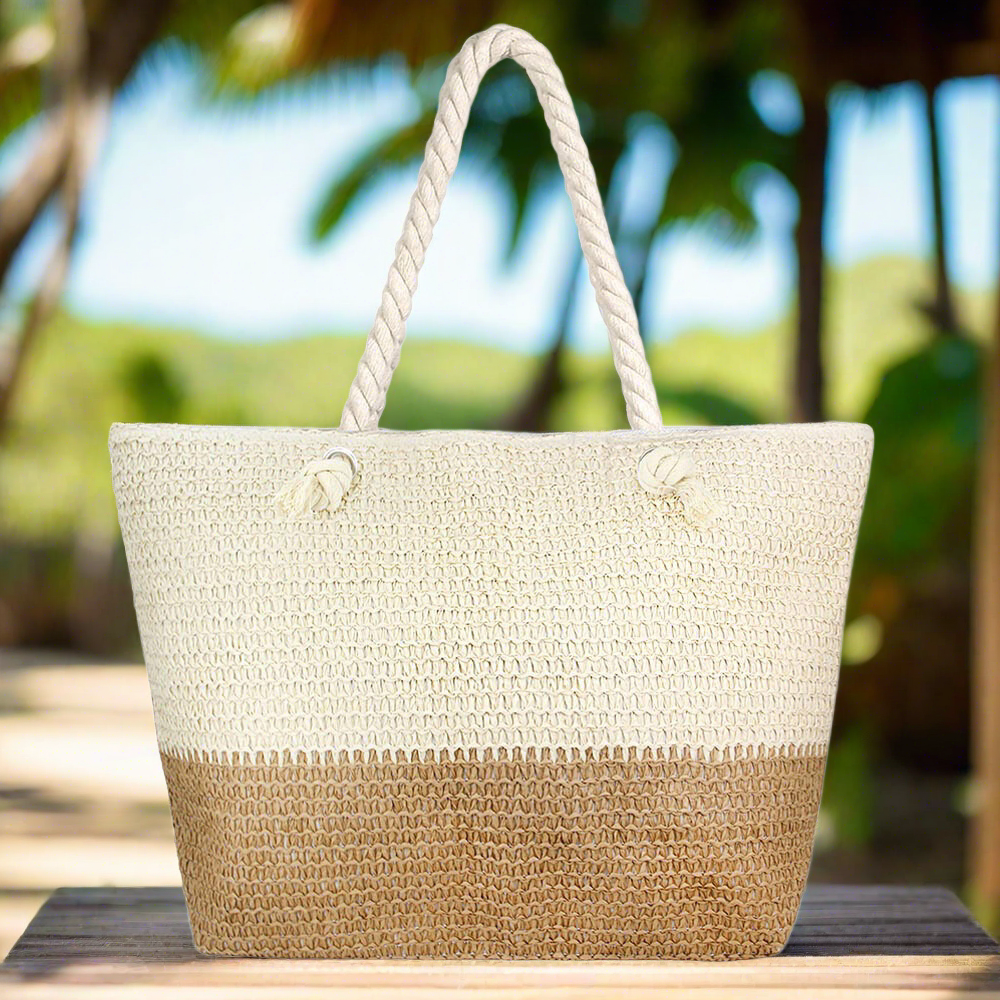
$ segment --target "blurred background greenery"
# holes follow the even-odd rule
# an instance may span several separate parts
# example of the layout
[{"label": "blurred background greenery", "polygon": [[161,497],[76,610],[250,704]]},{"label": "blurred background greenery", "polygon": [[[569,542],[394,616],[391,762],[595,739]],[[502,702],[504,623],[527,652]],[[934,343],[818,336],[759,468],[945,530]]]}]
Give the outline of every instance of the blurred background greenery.
[{"label": "blurred background greenery", "polygon": [[[778,176],[795,194],[793,299],[784,317],[757,330],[693,329],[647,340],[650,360],[667,423],[743,423],[834,418],[865,421],[875,428],[876,453],[849,601],[842,676],[813,877],[830,880],[945,882],[963,890],[988,923],[1000,913],[1000,491],[995,291],[953,287],[942,162],[948,153],[936,96],[949,79],[1000,72],[1000,6],[991,2],[697,2],[693,0],[602,0],[403,3],[303,0],[261,6],[248,0],[5,0],[0,17],[0,142],[19,149],[14,167],[0,176],[0,286],[4,291],[0,409],[0,852],[0,951],[46,888],[60,881],[152,882],[175,878],[165,797],[153,754],[147,695],[133,666],[140,654],[109,481],[105,436],[112,420],[328,426],[335,422],[364,340],[361,328],[252,342],[126,318],[90,318],[65,306],[63,295],[79,244],[86,189],[100,166],[117,93],[160,52],[181,44],[199,69],[203,100],[253,117],[290,87],[377,76],[387,65],[406,75],[413,112],[397,126],[373,130],[315,189],[306,242],[334,244],[361,204],[377,198],[389,174],[411,177],[430,128],[444,64],[469,33],[501,20],[529,29],[551,48],[576,99],[626,276],[648,330],[655,251],[670,234],[695,232],[731,247],[752,244],[761,225],[752,197],[755,177]],[[408,343],[383,422],[391,427],[498,427],[531,431],[622,426],[623,407],[608,359],[573,343],[583,271],[578,247],[568,246],[561,277],[539,309],[552,326],[533,351],[509,350],[468,339],[420,338]],[[931,257],[882,256],[834,269],[825,260],[831,102],[849,85],[877,109],[882,93],[903,81],[918,84],[925,127]],[[473,109],[464,155],[486,169],[507,207],[502,250],[510,262],[522,255],[538,205],[551,196],[557,165],[522,71],[503,63],[488,74]],[[669,137],[673,164],[638,213],[625,211],[625,189],[636,133],[652,129]],[[787,82],[800,108],[791,127],[774,127],[752,98],[756,80],[776,72]],[[39,229],[49,234],[30,282],[11,278]]]}]

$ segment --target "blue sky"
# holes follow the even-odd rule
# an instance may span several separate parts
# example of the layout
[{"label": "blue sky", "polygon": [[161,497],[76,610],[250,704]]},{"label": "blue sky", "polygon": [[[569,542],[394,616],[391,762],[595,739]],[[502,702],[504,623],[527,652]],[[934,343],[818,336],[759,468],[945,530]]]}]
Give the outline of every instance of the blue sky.
[{"label": "blue sky", "polygon": [[[413,173],[386,183],[349,218],[334,240],[315,248],[307,238],[307,220],[326,179],[378,133],[406,119],[415,109],[404,79],[388,70],[374,84],[328,79],[275,96],[252,110],[208,106],[201,100],[193,67],[182,51],[169,49],[149,59],[115,105],[111,136],[87,200],[84,232],[69,288],[69,306],[85,315],[191,327],[232,337],[261,339],[318,330],[365,330],[371,321],[413,184]],[[541,347],[550,328],[572,232],[566,195],[557,189],[531,222],[523,253],[511,269],[500,265],[505,203],[476,167],[463,163],[448,196],[418,290],[410,328],[417,335],[462,336],[529,350]],[[927,255],[930,244],[924,131],[916,89],[902,85],[872,102],[849,90],[833,97],[827,248],[835,265],[880,254]],[[653,336],[668,336],[695,324],[750,330],[780,317],[789,307],[794,262],[790,245],[797,204],[785,182],[775,179],[758,184],[754,203],[761,225],[759,237],[745,246],[724,246],[702,233],[673,231],[658,244],[652,266],[650,324]],[[948,241],[957,282],[973,287],[991,284],[997,267],[997,165],[1000,86],[992,79],[951,82],[943,90],[946,195],[950,218]],[[637,212],[668,164],[664,143],[648,138],[633,149],[626,207]],[[780,79],[764,78],[754,90],[760,107],[780,125],[795,121],[796,97]],[[582,284],[575,342],[585,348],[600,348],[604,334],[587,284]],[[27,288],[44,247],[44,231],[32,243],[15,273],[15,287]],[[30,133],[0,156],[0,182],[15,166]]]}]

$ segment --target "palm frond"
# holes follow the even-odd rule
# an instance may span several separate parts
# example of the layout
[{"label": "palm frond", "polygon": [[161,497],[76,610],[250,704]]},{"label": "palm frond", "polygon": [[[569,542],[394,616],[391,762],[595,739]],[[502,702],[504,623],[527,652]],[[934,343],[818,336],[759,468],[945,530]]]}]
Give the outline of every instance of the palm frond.
[{"label": "palm frond", "polygon": [[753,103],[747,75],[731,64],[719,63],[705,68],[691,104],[686,113],[670,125],[677,147],[677,157],[669,181],[657,226],[662,227],[681,221],[708,226],[714,233],[730,241],[746,240],[755,232],[757,222],[751,203],[755,165],[761,164],[787,175],[791,167],[795,139],[771,130],[761,118]]},{"label": "palm frond", "polygon": [[434,119],[435,109],[427,106],[415,120],[384,136],[364,150],[330,182],[313,215],[310,226],[311,238],[318,242],[329,237],[352,207],[374,186],[389,174],[407,168],[421,156]]},{"label": "palm frond", "polygon": [[505,264],[511,264],[521,247],[526,222],[541,193],[558,172],[557,161],[552,151],[547,127],[540,114],[527,113],[512,117],[499,126],[499,139],[491,159],[481,158],[490,164],[493,173],[506,194],[511,207],[510,224],[506,235],[503,257]]},{"label": "palm frond", "polygon": [[[496,181],[511,205],[510,224],[505,237],[504,260],[509,264],[520,249],[526,221],[541,192],[557,173],[557,163],[543,116],[535,105],[526,79],[511,74],[507,67],[499,67],[486,76],[474,103],[463,141],[463,157],[474,161]],[[417,88],[423,108],[418,117],[372,143],[331,180],[313,216],[310,229],[314,241],[328,238],[353,207],[382,179],[419,161],[432,127],[436,108],[436,92],[425,78]]]}]

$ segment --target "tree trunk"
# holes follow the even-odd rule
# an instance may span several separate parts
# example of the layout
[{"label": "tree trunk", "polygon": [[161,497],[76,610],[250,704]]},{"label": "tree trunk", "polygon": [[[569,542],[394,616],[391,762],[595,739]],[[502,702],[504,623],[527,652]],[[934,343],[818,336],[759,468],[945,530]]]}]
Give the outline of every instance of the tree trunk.
[{"label": "tree trunk", "polygon": [[640,335],[644,342],[648,342],[647,317],[647,280],[652,251],[658,229],[654,223],[643,235],[636,257],[634,274],[629,284],[635,307]]},{"label": "tree trunk", "polygon": [[997,327],[986,366],[982,393],[984,402],[982,438],[974,536],[972,723],[972,753],[975,796],[970,832],[970,870],[971,893],[980,916],[994,933],[1000,928],[1000,311],[998,307]]},{"label": "tree trunk", "polygon": [[824,395],[825,381],[822,352],[825,271],[823,236],[826,196],[826,165],[829,129],[829,118],[825,94],[804,95],[803,104],[804,115],[797,154],[797,181],[800,211],[795,237],[798,262],[798,298],[794,377],[794,419],[809,422],[824,420]]},{"label": "tree trunk", "polygon": [[[26,311],[21,327],[14,338],[12,353],[0,384],[0,435],[7,428],[14,394],[22,376],[26,359],[39,329],[46,322],[61,297],[78,228],[83,181],[90,165],[91,151],[99,144],[103,129],[94,116],[94,103],[87,93],[86,80],[89,51],[89,34],[82,0],[59,0],[53,6],[56,31],[56,50],[52,69],[53,85],[58,97],[58,116],[66,122],[68,138],[59,174],[61,181],[58,190],[63,227],[35,294]],[[102,99],[101,108],[108,103]]]},{"label": "tree trunk", "polygon": [[501,423],[501,427],[506,430],[536,432],[546,429],[546,422],[553,402],[564,387],[561,371],[562,359],[569,333],[571,329],[580,277],[583,270],[583,257],[579,242],[575,240],[571,263],[567,273],[554,336],[550,347],[543,359],[538,373],[532,385],[513,411]]},{"label": "tree trunk", "polygon": [[98,94],[85,99],[78,105],[74,105],[71,117],[74,137],[60,194],[62,229],[35,293],[26,310],[21,326],[15,335],[10,358],[0,383],[0,442],[8,431],[13,403],[24,373],[26,363],[38,334],[54,313],[61,299],[79,230],[82,195],[85,183],[104,138],[110,106],[110,95]]},{"label": "tree trunk", "polygon": [[931,170],[933,233],[934,245],[933,249],[935,288],[933,301],[922,308],[940,333],[950,335],[958,333],[958,324],[949,274],[950,272],[946,236],[941,149],[936,101],[938,87],[937,83],[923,86],[924,108],[928,137],[928,153]]},{"label": "tree trunk", "polygon": [[[60,186],[70,150],[72,127],[66,107],[58,102],[49,112],[33,151],[23,169],[0,198],[0,290],[2,288],[12,260],[31,227]],[[114,92],[125,80],[141,55],[156,37],[171,6],[171,0],[120,0],[113,9],[105,11],[101,24],[93,28],[85,24],[88,45],[84,52],[85,63],[55,68],[56,72],[72,70],[83,85],[93,92],[108,90]],[[64,22],[77,17],[69,0],[53,4],[56,17]]]},{"label": "tree trunk", "polygon": [[6,371],[0,372],[0,438],[7,428],[12,402],[37,333],[57,307],[66,279],[78,229],[80,205],[85,179],[98,153],[104,136],[111,98],[130,73],[136,62],[156,37],[171,6],[170,0],[123,0],[106,10],[97,25],[88,24],[83,0],[58,0],[53,7],[56,23],[57,51],[53,66],[53,89],[58,96],[26,167],[0,200],[0,290],[16,253],[41,213],[57,194],[60,199],[64,227],[14,340]]},{"label": "tree trunk", "polygon": [[42,126],[42,131],[26,164],[0,197],[0,290],[3,285],[17,251],[37,219],[62,182],[69,156],[72,129],[70,119],[64,107],[51,112]]},{"label": "tree trunk", "polygon": [[[545,430],[554,401],[564,388],[561,368],[567,340],[572,327],[578,285],[584,262],[578,234],[577,235],[565,283],[553,339],[534,381],[520,402],[499,424],[502,429],[535,433]],[[624,150],[623,146],[609,143],[592,145],[590,152],[606,213],[609,230],[613,241],[617,238],[620,218],[617,204],[610,205],[608,194],[614,169]]]}]

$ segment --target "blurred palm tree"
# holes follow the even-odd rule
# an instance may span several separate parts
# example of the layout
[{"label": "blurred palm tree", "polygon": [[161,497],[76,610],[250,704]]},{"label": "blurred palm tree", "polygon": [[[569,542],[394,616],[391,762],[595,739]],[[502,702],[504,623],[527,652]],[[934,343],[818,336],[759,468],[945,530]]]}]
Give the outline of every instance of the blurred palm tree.
[{"label": "blurred palm tree", "polygon": [[923,113],[926,125],[928,162],[930,170],[931,206],[933,245],[934,297],[928,301],[918,301],[917,306],[927,317],[938,332],[944,335],[957,335],[960,331],[960,322],[955,303],[950,274],[950,265],[946,229],[947,223],[945,206],[938,96],[942,80],[933,78],[924,81],[922,87],[924,99]]},{"label": "blurred palm tree", "polygon": [[[287,0],[262,6],[252,0],[6,0],[0,8],[0,142],[26,120],[39,116],[39,127],[23,169],[0,197],[0,289],[17,250],[48,204],[58,204],[62,234],[10,348],[6,374],[0,374],[0,433],[33,335],[57,303],[78,225],[80,192],[99,145],[109,100],[153,40],[172,34],[213,55],[219,94],[255,94],[279,80],[331,64],[371,66],[393,52],[415,70],[450,54],[467,34],[499,19],[519,24],[546,40],[564,69],[570,89],[579,99],[596,159],[602,140],[610,144],[604,182],[607,191],[633,119],[645,110],[669,124],[677,143],[678,159],[658,226],[643,233],[619,232],[625,253],[636,256],[630,277],[642,308],[646,259],[659,232],[691,215],[685,188],[710,215],[713,204],[741,225],[740,163],[769,162],[791,175],[802,205],[795,238],[799,264],[794,410],[801,420],[825,416],[822,335],[824,300],[823,222],[826,202],[827,96],[832,86],[846,79],[872,90],[903,79],[919,80],[926,90],[935,250],[935,294],[919,307],[941,331],[959,327],[949,281],[935,93],[944,78],[994,71],[989,5],[976,0],[959,0],[947,5],[890,0],[874,11],[862,0],[787,0],[779,5],[756,0],[575,0],[561,4],[522,0],[438,0],[432,5],[373,0]],[[745,93],[731,85],[763,67],[788,69],[800,88],[804,119],[792,157],[769,147],[775,138],[744,112]],[[511,245],[517,244],[519,206],[529,206],[540,159],[524,156],[511,177],[516,199]],[[509,147],[531,148],[516,117],[510,123]],[[564,286],[569,289],[579,268],[570,268]]]},{"label": "blurred palm tree", "polygon": [[220,57],[233,27],[257,5],[251,0],[108,0],[99,4],[80,0],[6,0],[0,7],[0,144],[31,119],[36,123],[23,164],[0,195],[0,292],[19,249],[44,212],[53,205],[59,216],[59,231],[36,287],[0,363],[0,436],[7,426],[11,404],[34,338],[58,305],[79,231],[83,190],[104,140],[112,99],[152,43],[168,34]]},{"label": "blurred palm tree", "polygon": [[92,22],[82,0],[59,0],[50,7],[24,2],[5,5],[0,23],[3,57],[0,73],[0,140],[33,115],[41,115],[40,130],[21,170],[0,199],[0,284],[5,279],[16,252],[45,208],[55,201],[61,217],[60,231],[13,344],[0,383],[0,430],[4,428],[11,401],[33,339],[58,302],[78,231],[83,187],[104,133],[111,97],[155,34],[167,5],[156,0],[127,5],[110,3],[110,16]]}]

